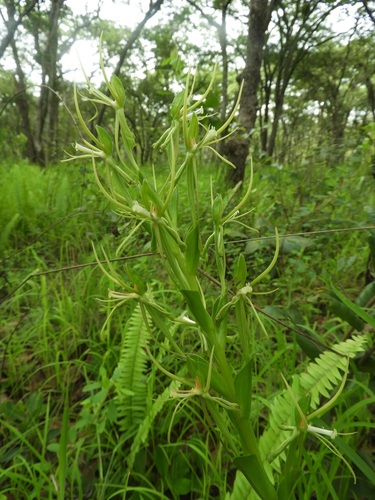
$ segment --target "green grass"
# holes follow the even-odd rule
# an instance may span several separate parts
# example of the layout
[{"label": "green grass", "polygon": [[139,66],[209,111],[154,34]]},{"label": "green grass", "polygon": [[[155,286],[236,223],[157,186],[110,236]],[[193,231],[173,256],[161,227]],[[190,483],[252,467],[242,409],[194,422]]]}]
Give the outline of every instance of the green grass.
[{"label": "green grass", "polygon": [[[152,418],[144,423],[131,471],[126,468],[135,434],[130,439],[121,427],[118,412],[118,389],[113,378],[120,360],[126,322],[134,311],[130,303],[117,310],[103,331],[103,326],[110,306],[95,299],[106,299],[109,281],[96,266],[76,267],[94,262],[91,240],[98,247],[103,246],[112,258],[119,242],[110,230],[119,223],[98,193],[89,170],[68,166],[50,167],[44,170],[24,164],[2,167],[0,186],[1,255],[0,377],[0,491],[4,498],[208,498],[222,498],[233,489],[235,473],[230,454],[223,449],[218,433],[204,409],[192,399],[175,414],[176,402],[169,399],[169,381],[154,365],[146,364],[144,369],[147,396],[144,409],[154,409]],[[263,289],[278,288],[274,294],[256,297],[256,304],[291,327],[313,333],[321,342],[329,344],[342,339],[350,328],[327,308],[328,280],[332,279],[354,300],[363,287],[368,255],[368,231],[351,231],[291,238],[284,243],[275,273]],[[362,227],[371,224],[372,188],[365,165],[354,167],[348,164],[331,171],[321,165],[305,170],[293,165],[280,170],[271,165],[256,169],[253,205],[257,209],[248,215],[248,224],[259,230],[259,236],[273,236],[272,226],[277,225],[281,234]],[[296,370],[302,371],[307,359],[293,330],[265,318],[269,338],[265,340],[258,326],[253,324],[255,348],[254,398],[251,415],[258,434],[262,434],[267,421],[269,404],[282,387],[280,372],[289,380]],[[358,431],[356,435],[342,438],[373,468],[373,433],[374,383],[373,376],[354,367],[338,409],[325,416],[323,423],[329,428],[334,421],[342,432]],[[351,498],[355,495],[373,496],[374,485],[354,466],[358,475],[357,486],[340,459],[308,438],[303,458],[310,471],[300,476],[297,490],[301,498],[308,498],[318,490],[323,498]],[[269,264],[273,254],[273,240],[251,241],[254,235],[238,225],[238,231],[228,231],[229,267],[240,252],[244,252],[250,272],[255,276]],[[176,313],[184,308],[183,302],[158,276],[149,257],[134,260],[134,266],[158,292],[162,301],[173,302]],[[208,207],[211,176],[220,179],[216,166],[208,167],[201,181]],[[174,373],[180,368],[164,344],[159,362]],[[194,333],[187,331],[178,341],[193,351],[197,343]],[[146,237],[129,250],[133,254],[149,250]],[[229,348],[234,360],[239,355],[234,342]],[[208,280],[204,283],[209,293],[216,286]],[[124,263],[117,261],[115,268],[122,274]],[[120,233],[125,234],[128,227],[119,225]]]}]

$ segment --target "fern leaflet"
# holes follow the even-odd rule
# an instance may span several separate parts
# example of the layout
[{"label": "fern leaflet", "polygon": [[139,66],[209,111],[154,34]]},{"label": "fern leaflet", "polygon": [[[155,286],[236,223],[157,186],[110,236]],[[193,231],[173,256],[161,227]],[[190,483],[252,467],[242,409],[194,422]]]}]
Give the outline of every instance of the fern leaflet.
[{"label": "fern leaflet", "polygon": [[148,339],[148,333],[143,320],[141,309],[138,304],[124,327],[121,355],[113,378],[117,395],[115,399],[118,415],[118,422],[121,429],[125,431],[127,438],[138,429],[137,428],[143,420],[146,412],[148,396],[147,375],[147,362],[148,358],[144,346]]},{"label": "fern leaflet", "polygon": [[[331,351],[325,351],[315,360],[309,363],[304,373],[294,375],[292,387],[297,401],[307,395],[311,395],[311,401],[310,405],[313,410],[319,405],[320,396],[328,397],[332,396],[332,390],[336,388],[342,380],[342,373],[347,370],[348,358],[352,358],[365,349],[367,338],[363,336],[353,336],[352,338],[333,346],[337,354]],[[281,462],[286,460],[285,450],[275,458],[271,465],[267,463],[267,458],[272,451],[276,449],[290,436],[290,432],[279,428],[283,425],[294,425],[296,407],[288,391],[284,390],[281,394],[277,395],[271,404],[270,410],[269,425],[259,440],[259,447],[267,473],[272,474],[272,468],[280,471]],[[247,488],[242,474],[237,471],[233,492],[230,498],[233,500],[256,498],[258,497],[247,482]]]}]

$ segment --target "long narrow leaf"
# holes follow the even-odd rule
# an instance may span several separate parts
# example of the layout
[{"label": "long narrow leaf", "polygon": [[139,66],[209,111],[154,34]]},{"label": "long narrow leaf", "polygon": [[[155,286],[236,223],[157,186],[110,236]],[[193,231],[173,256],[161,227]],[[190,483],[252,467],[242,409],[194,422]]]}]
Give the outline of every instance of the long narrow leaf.
[{"label": "long narrow leaf", "polygon": [[337,447],[341,449],[344,453],[358,468],[368,479],[371,483],[371,484],[375,486],[375,469],[367,464],[354,449],[350,446],[340,437],[336,437],[334,442]]},{"label": "long narrow leaf", "polygon": [[351,301],[341,292],[332,284],[331,283],[331,287],[333,291],[340,300],[346,306],[356,314],[364,321],[368,324],[375,328],[375,318],[369,314],[362,308],[357,305]]}]

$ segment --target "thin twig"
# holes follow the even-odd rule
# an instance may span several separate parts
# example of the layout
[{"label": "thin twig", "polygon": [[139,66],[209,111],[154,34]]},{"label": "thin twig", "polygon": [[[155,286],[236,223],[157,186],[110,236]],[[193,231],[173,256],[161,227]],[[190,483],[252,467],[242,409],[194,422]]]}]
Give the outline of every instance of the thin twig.
[{"label": "thin twig", "polygon": [[[279,319],[274,317],[273,316],[254,305],[254,309],[258,312],[267,317],[278,324],[286,329],[287,331],[290,330],[306,338],[310,341],[317,345],[319,348],[323,348],[325,350],[329,350],[337,354],[346,357],[335,350],[322,342],[317,340],[310,335],[292,326],[285,323]],[[221,283],[214,277],[202,269],[199,268],[198,271],[205,277],[213,283],[220,287],[221,287]],[[235,292],[229,289],[228,292],[231,296],[235,296]]]},{"label": "thin twig", "polygon": [[[330,229],[314,231],[301,232],[295,233],[279,234],[280,239],[291,237],[300,236],[315,236],[325,234],[330,234],[344,232],[356,231],[375,230],[375,226],[373,224],[372,226],[356,227],[345,228],[337,229]],[[250,238],[240,239],[229,241],[224,242],[225,245],[245,242],[252,241],[261,241],[274,240],[276,235],[271,235],[273,236]]]},{"label": "thin twig", "polygon": [[143,257],[152,256],[156,254],[150,252],[134,255],[130,256],[120,257],[107,260],[96,261],[89,263],[67,266],[60,268],[37,272],[31,274],[25,279],[5,297],[0,300],[0,305],[8,299],[19,289],[25,284],[32,278],[49,274],[53,274],[70,270],[74,270],[81,269],[87,267],[91,267],[96,266],[100,263],[101,264],[106,264],[109,262],[113,262],[136,259]]},{"label": "thin twig", "polygon": [[12,258],[31,246],[38,241],[41,237],[47,233],[52,229],[61,223],[70,218],[81,215],[102,215],[105,213],[102,211],[84,211],[78,210],[67,215],[61,218],[53,223],[40,233],[28,243],[17,250],[0,261],[0,265],[2,265],[8,260]]}]

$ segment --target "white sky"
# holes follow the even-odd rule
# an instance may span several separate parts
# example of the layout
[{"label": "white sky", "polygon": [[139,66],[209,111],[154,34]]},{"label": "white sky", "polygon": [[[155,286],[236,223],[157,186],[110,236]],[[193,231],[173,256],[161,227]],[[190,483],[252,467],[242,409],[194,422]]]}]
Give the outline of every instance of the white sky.
[{"label": "white sky", "polygon": [[[143,18],[149,7],[150,0],[102,0],[102,5],[100,11],[100,18],[112,21],[115,26],[120,27],[126,26],[131,28],[136,26]],[[71,52],[62,59],[63,67],[64,71],[72,70],[66,74],[67,79],[72,79],[78,82],[83,80],[79,60],[80,58],[87,74],[93,74],[99,67],[99,62],[98,49],[99,41],[78,40],[73,46]],[[98,0],[88,0],[77,2],[77,0],[67,0],[67,5],[77,14],[83,14],[88,10],[90,13],[98,4]],[[173,5],[173,7],[186,6],[186,0],[167,0],[160,10],[146,24],[147,28],[157,25],[165,14],[165,9],[169,6]],[[207,44],[207,40],[202,32],[192,29],[192,40],[201,45]],[[211,44],[219,49],[218,43],[216,37]],[[195,14],[199,18],[200,14]]]},{"label": "white sky", "polygon": [[[97,6],[99,1],[102,3],[100,11],[100,18],[112,21],[114,25],[121,26],[135,27],[143,18],[149,4],[149,0],[66,0],[67,5],[78,15],[87,11],[92,12]],[[99,68],[99,64],[98,47],[99,41],[77,40],[69,54],[63,57],[62,61],[65,78],[79,82],[84,80],[80,67],[79,58],[80,58],[87,74],[90,75]],[[353,17],[342,8],[342,13],[335,12],[331,20],[332,29],[337,32],[342,32],[348,30],[353,24]],[[185,0],[167,0],[158,13],[153,18],[149,20],[146,26],[149,27],[159,23],[164,14],[163,11],[167,6],[172,4],[175,7],[186,5]],[[207,45],[208,41],[207,36],[199,30],[193,30],[191,36],[193,41],[202,45]],[[228,20],[230,32],[240,32],[241,28],[241,20]],[[5,67],[11,69],[14,63],[10,57],[8,61],[2,61]],[[215,35],[211,43],[218,47],[216,36]],[[198,25],[199,14],[197,14],[197,23]]]},{"label": "white sky", "polygon": [[[147,11],[149,0],[103,0],[100,11],[101,18],[110,20],[119,25],[130,25],[139,22],[143,17],[143,12]],[[86,0],[82,1],[72,0],[66,0],[66,4],[77,14],[83,14],[88,11],[89,12],[98,6],[98,0]],[[177,0],[176,4],[181,3]]]},{"label": "white sky", "polygon": [[[77,40],[69,54],[62,58],[63,71],[70,71],[66,75],[67,78],[74,80],[78,82],[84,80],[80,66],[79,58],[87,74],[89,75],[99,68],[99,62],[98,49],[99,41]],[[118,26],[136,26],[143,18],[149,2],[148,0],[130,0],[126,1],[112,0],[103,0],[100,10],[100,18],[111,21]],[[87,0],[83,1],[71,0],[67,0],[66,4],[71,8],[74,13],[78,15],[90,12],[98,6],[98,0]],[[147,26],[151,25],[157,18],[160,13],[157,13],[152,19],[148,21]]]},{"label": "white sky", "polygon": [[[135,26],[143,19],[144,15],[148,8],[149,0],[102,0],[100,12],[100,18],[112,21],[114,25],[131,27]],[[78,54],[88,75],[92,73],[99,67],[98,46],[98,41],[78,40],[74,45],[71,53],[63,58],[63,67],[65,71],[70,70],[72,71],[65,76],[76,81],[83,80],[78,58]],[[353,26],[353,18],[356,10],[350,6],[345,6],[344,8],[336,10],[330,17],[328,21],[334,32],[341,33],[347,31]],[[76,14],[82,14],[95,8],[100,0],[85,0],[81,1],[73,0],[67,0],[67,4]],[[146,26],[149,27],[155,25],[162,17],[166,5],[163,5],[161,9],[153,18],[149,20]],[[239,26],[240,20],[234,20],[228,19],[229,27],[228,31],[232,30],[238,33],[242,28]],[[207,44],[207,40],[202,33],[197,30],[191,34],[194,41],[199,38],[202,45]],[[183,0],[172,0],[173,7],[183,6],[187,3]],[[216,38],[214,43],[217,43]]]}]

